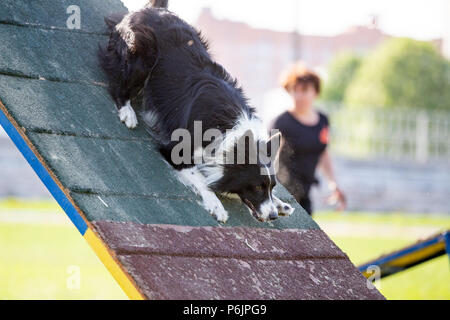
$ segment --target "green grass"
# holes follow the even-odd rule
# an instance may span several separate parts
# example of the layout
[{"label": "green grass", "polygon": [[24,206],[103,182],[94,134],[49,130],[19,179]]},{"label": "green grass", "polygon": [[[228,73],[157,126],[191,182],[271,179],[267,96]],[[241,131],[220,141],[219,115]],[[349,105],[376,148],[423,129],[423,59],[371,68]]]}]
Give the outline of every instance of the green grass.
[{"label": "green grass", "polygon": [[[71,224],[57,204],[53,201],[26,201],[7,199],[0,202],[0,299],[126,299],[125,295],[76,229]],[[380,291],[389,299],[450,299],[450,272],[448,256],[444,256],[381,280]],[[315,220],[325,228],[327,224],[342,223],[353,227],[372,225],[380,227],[387,225],[401,228],[416,227],[432,227],[438,230],[450,229],[450,217],[442,215],[408,215],[399,213],[387,214],[366,214],[362,213],[342,214],[326,212],[315,215]],[[337,235],[329,234],[333,241],[345,252],[356,265],[363,263],[380,255],[410,244],[417,239],[407,235],[387,233],[376,237],[371,234],[367,236]],[[76,266],[80,272],[80,289],[70,288],[70,266]],[[26,222],[31,216],[33,222]]]},{"label": "green grass", "polygon": [[[20,203],[11,200],[0,202],[0,299],[128,299],[104,266],[90,248],[88,244],[56,205],[46,202]],[[24,209],[33,210],[34,214],[41,216],[44,224],[27,223],[1,222],[1,218],[10,218],[14,215],[27,215],[31,213],[24,213]],[[42,213],[50,209],[60,212],[53,215],[60,215],[60,222],[51,224],[45,224],[48,214]],[[75,277],[78,270],[80,276],[78,283]]]}]

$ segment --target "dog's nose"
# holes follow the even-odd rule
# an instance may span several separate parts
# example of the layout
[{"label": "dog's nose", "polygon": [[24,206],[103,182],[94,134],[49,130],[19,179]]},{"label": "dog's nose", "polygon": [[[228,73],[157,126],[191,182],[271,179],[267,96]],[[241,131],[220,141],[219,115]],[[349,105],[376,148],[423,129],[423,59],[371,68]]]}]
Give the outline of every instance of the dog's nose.
[{"label": "dog's nose", "polygon": [[274,211],[269,214],[269,218],[270,220],[274,220],[278,218],[278,212],[276,211]]}]

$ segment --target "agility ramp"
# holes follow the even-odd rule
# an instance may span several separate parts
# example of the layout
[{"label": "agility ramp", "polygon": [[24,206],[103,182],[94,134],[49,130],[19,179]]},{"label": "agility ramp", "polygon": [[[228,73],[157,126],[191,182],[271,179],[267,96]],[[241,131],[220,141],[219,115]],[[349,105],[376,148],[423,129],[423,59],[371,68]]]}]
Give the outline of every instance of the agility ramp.
[{"label": "agility ramp", "polygon": [[[282,187],[277,187],[275,194],[295,207],[293,216],[266,223],[257,222],[238,201],[223,199],[231,218],[223,227],[199,205],[200,198],[178,181],[169,165],[162,160],[151,138],[141,127],[130,131],[119,121],[115,107],[106,90],[105,77],[97,65],[96,53],[99,42],[105,44],[108,38],[103,20],[104,15],[127,11],[120,1],[80,0],[1,0],[0,5],[0,33],[1,43],[0,66],[0,123],[56,200],[129,297],[133,299],[384,299],[376,289],[369,289],[365,278]],[[70,15],[66,10],[71,4],[80,7],[81,29],[68,29],[66,22]]]}]

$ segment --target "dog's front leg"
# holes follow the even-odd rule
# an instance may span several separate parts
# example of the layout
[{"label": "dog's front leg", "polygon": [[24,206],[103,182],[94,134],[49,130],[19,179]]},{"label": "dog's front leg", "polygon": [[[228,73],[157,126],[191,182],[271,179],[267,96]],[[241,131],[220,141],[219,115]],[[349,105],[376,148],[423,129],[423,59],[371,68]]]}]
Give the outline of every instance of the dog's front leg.
[{"label": "dog's front leg", "polygon": [[283,216],[287,216],[291,215],[294,211],[294,208],[290,205],[282,201],[278,198],[276,196],[272,195],[273,202],[277,208],[278,210],[279,215]]},{"label": "dog's front leg", "polygon": [[228,214],[220,200],[217,197],[215,193],[208,188],[205,178],[202,174],[195,166],[191,168],[183,169],[179,171],[180,180],[187,186],[191,187],[193,191],[201,196],[203,203],[204,208],[220,222],[225,223],[228,219]]}]

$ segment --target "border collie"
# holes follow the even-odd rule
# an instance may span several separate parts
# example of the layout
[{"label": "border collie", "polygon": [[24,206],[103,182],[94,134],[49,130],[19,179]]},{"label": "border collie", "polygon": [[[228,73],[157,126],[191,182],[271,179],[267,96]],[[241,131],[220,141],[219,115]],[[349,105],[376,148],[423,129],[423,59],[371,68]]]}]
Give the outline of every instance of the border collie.
[{"label": "border collie", "polygon": [[[116,105],[120,119],[130,130],[138,125],[136,112],[140,113],[144,127],[155,139],[164,158],[177,170],[182,181],[201,196],[205,208],[220,222],[227,222],[228,214],[214,192],[238,196],[257,220],[264,221],[276,219],[280,215],[291,215],[294,209],[273,195],[272,190],[276,183],[275,173],[271,164],[259,157],[262,149],[271,149],[280,140],[280,134],[269,138],[263,124],[255,114],[254,108],[250,107],[242,89],[223,67],[214,61],[208,51],[209,44],[201,33],[167,9],[168,0],[154,0],[139,11],[120,16],[108,16],[105,20],[111,32],[109,42],[106,48],[99,47],[99,57],[101,65],[108,77],[109,91]],[[194,148],[180,150],[180,141],[173,138],[178,129],[188,133],[188,138],[183,143]],[[130,101],[138,96],[142,98],[141,109],[134,109]],[[177,154],[186,161],[177,161],[173,158]],[[276,152],[267,152],[273,161]],[[257,160],[252,161],[252,154],[258,154]],[[200,135],[201,141],[196,144],[195,137]]]}]

